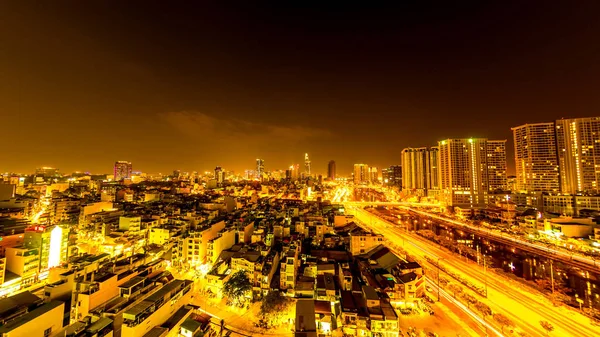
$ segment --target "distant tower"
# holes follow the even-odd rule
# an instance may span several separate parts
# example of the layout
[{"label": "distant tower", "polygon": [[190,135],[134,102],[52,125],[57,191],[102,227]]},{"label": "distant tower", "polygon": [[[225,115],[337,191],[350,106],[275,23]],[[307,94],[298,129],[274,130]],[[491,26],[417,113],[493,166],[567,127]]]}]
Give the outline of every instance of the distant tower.
[{"label": "distant tower", "polygon": [[308,175],[312,174],[311,173],[311,163],[309,159],[308,153],[305,153],[305,173]]},{"label": "distant tower", "polygon": [[368,165],[364,164],[354,164],[354,173],[353,177],[354,183],[355,185],[364,184],[369,182],[369,178]]},{"label": "distant tower", "polygon": [[222,184],[224,180],[224,172],[222,168],[223,167],[218,166],[215,168],[215,172],[214,177],[218,184]]},{"label": "distant tower", "polygon": [[262,159],[257,159],[256,162],[256,177],[260,180],[261,180],[264,172],[264,160]]},{"label": "distant tower", "polygon": [[131,179],[132,171],[132,163],[127,161],[117,161],[114,165],[114,180],[116,181],[120,181],[126,179]]},{"label": "distant tower", "polygon": [[335,180],[336,176],[336,164],[334,160],[330,160],[328,166],[328,174],[327,176],[329,180]]}]

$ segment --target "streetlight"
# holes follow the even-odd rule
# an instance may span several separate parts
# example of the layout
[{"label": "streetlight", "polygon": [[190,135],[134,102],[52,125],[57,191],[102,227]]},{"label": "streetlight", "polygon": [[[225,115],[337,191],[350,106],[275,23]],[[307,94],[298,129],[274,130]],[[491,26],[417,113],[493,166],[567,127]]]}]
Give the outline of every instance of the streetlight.
[{"label": "streetlight", "polygon": [[445,259],[442,257],[438,257],[437,262],[437,300],[439,303],[440,299],[440,260],[441,260]]},{"label": "streetlight", "polygon": [[487,272],[486,257],[484,253],[483,255],[483,259],[484,275],[484,279],[485,293],[485,297],[488,298],[488,294],[487,279]]}]

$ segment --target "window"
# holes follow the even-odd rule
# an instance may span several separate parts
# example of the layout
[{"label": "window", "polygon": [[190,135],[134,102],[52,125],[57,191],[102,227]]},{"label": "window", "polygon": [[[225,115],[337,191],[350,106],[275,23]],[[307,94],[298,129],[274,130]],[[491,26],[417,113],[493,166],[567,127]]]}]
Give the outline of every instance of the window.
[{"label": "window", "polygon": [[52,329],[52,327],[49,328],[44,330],[44,337],[49,337],[51,333]]}]

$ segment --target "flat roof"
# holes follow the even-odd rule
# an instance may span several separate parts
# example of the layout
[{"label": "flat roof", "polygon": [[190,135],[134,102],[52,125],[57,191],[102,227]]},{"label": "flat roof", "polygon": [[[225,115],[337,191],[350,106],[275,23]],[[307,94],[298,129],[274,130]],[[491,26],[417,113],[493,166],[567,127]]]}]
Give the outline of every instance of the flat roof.
[{"label": "flat roof", "polygon": [[17,308],[22,307],[26,307],[31,305],[37,302],[41,302],[43,300],[29,291],[19,293],[9,297],[0,300],[0,316]]},{"label": "flat roof", "polygon": [[98,321],[95,322],[86,330],[93,333],[95,333],[109,325],[113,322],[113,320],[109,318],[105,317],[101,317]]},{"label": "flat roof", "polygon": [[129,316],[130,315],[134,317],[138,315],[143,312],[154,304],[154,303],[150,301],[145,300],[136,304],[125,312],[124,314]]},{"label": "flat roof", "polygon": [[143,337],[161,337],[167,335],[169,331],[168,329],[160,327],[155,327],[153,328],[145,334],[144,333]]},{"label": "flat roof", "polygon": [[170,317],[169,317],[165,323],[160,326],[170,330],[174,328],[184,317],[194,309],[192,307],[184,306],[180,308]]},{"label": "flat roof", "polygon": [[139,276],[135,276],[118,287],[121,288],[130,288],[144,281],[144,278]]},{"label": "flat roof", "polygon": [[181,286],[187,284],[192,283],[192,281],[188,280],[180,280],[176,279],[167,284],[157,291],[146,298],[146,301],[149,301],[154,302],[162,298],[167,294]]},{"label": "flat roof", "polygon": [[7,333],[29,322],[38,317],[43,315],[60,306],[64,306],[64,302],[54,300],[33,310],[28,313],[23,315],[12,321],[0,327],[0,334]]}]

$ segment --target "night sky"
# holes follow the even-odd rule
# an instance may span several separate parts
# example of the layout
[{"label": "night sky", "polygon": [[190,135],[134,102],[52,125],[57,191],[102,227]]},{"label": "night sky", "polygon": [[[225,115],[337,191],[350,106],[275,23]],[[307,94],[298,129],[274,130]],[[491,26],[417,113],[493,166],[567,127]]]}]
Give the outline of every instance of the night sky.
[{"label": "night sky", "polygon": [[264,158],[266,169],[283,169],[293,163],[302,163],[305,151],[311,156],[314,171],[326,173],[327,161],[335,159],[339,173],[350,173],[352,164],[361,162],[380,167],[400,163],[401,148],[431,146],[447,137],[483,137],[509,140],[509,168],[513,166],[511,126],[568,117],[598,116],[600,67],[600,3],[596,1],[479,1],[457,6],[433,4],[392,7],[369,5],[280,7],[273,5],[202,5],[189,2],[113,1],[47,1],[36,4],[32,1],[2,1],[0,13],[0,171],[30,172],[42,165],[59,167],[62,172],[83,171],[110,172],[115,160],[131,160],[136,171],[170,173],[173,169],[204,171],[219,165],[237,172],[254,167],[255,158]]}]

